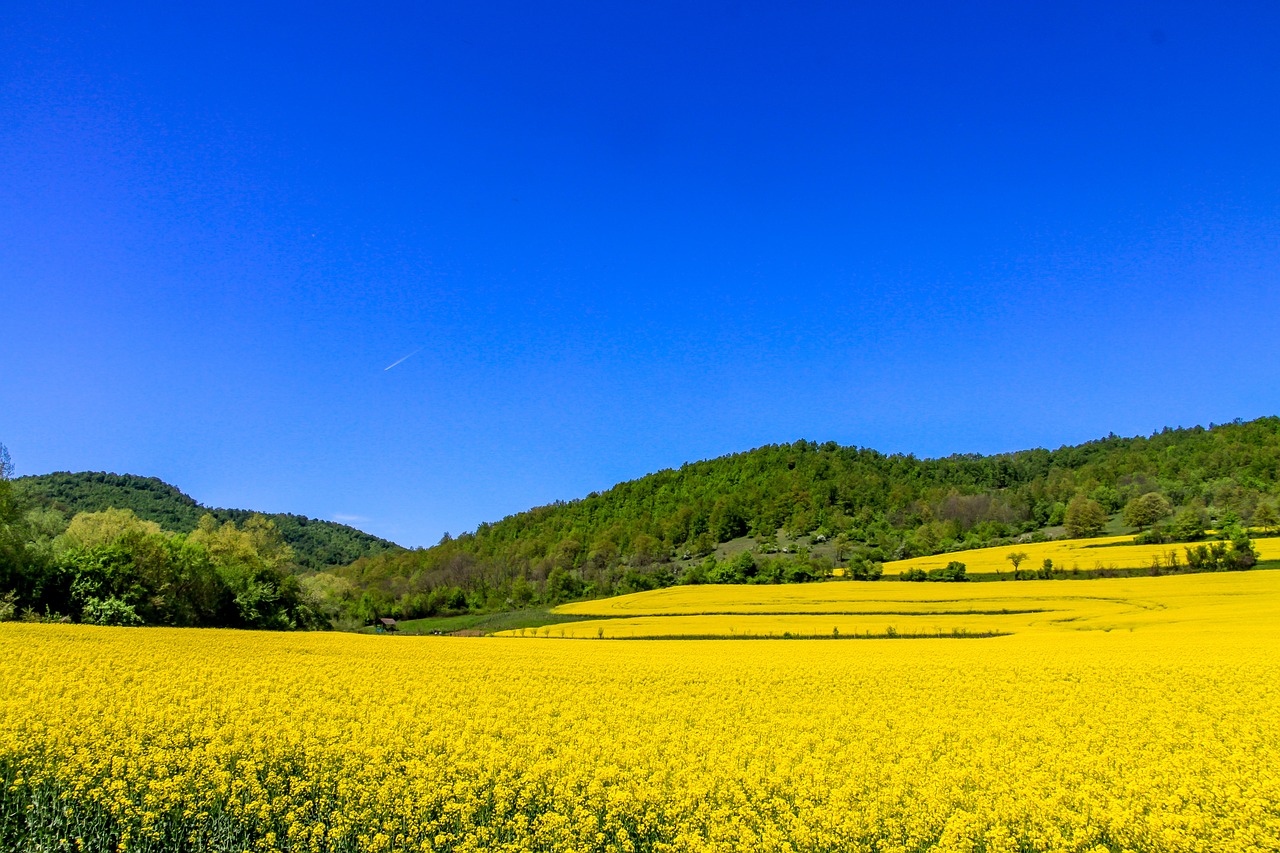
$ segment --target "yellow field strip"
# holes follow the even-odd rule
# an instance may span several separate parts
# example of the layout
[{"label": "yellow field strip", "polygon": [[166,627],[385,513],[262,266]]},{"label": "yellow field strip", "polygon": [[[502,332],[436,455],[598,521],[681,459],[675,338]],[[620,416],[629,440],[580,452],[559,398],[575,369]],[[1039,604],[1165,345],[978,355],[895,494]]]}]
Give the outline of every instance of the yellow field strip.
[{"label": "yellow field strip", "polygon": [[[1090,539],[1065,540],[988,548],[888,562],[884,564],[885,576],[897,575],[910,568],[931,569],[943,567],[953,560],[964,562],[969,573],[1013,573],[1012,563],[1007,559],[1009,554],[1023,553],[1027,556],[1020,566],[1025,569],[1039,569],[1048,558],[1058,569],[1088,571],[1103,569],[1124,569],[1147,568],[1158,558],[1163,569],[1171,566],[1171,555],[1185,568],[1187,544],[1132,545],[1133,536],[1116,536]],[[1254,543],[1263,560],[1280,560],[1280,537],[1255,538]]]},{"label": "yellow field strip", "polygon": [[[980,635],[1005,634],[1024,629],[1030,624],[1026,616],[998,616],[923,614],[881,617],[863,616],[738,614],[734,615],[644,616],[618,619],[603,619],[554,625],[543,628],[502,632],[502,636],[578,639],[709,638],[804,638],[911,637],[964,634]],[[1041,618],[1052,618],[1056,613],[1041,614]]]},{"label": "yellow field strip", "polygon": [[507,636],[585,638],[628,638],[632,637],[825,635],[884,634],[891,628],[900,634],[935,634],[955,631],[1017,633],[1032,631],[1161,630],[1174,626],[1196,625],[1197,630],[1217,630],[1245,619],[1280,630],[1280,571],[1255,571],[1132,578],[953,584],[833,583],[785,586],[685,586],[562,606],[557,612],[610,617],[534,630],[504,632]]}]

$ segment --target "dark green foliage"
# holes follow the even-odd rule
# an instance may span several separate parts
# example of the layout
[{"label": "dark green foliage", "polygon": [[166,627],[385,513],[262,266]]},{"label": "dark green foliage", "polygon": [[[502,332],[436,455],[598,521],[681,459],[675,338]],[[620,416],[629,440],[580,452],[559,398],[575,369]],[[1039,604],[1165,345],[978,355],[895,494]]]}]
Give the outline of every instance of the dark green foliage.
[{"label": "dark green foliage", "polygon": [[1013,580],[1030,580],[1051,579],[1062,573],[1055,567],[1051,558],[1045,558],[1040,567],[1035,569],[1029,568],[1026,569],[1016,568],[1013,575]]},{"label": "dark green foliage", "polygon": [[[583,592],[583,582],[581,576],[574,571],[560,567],[555,567],[547,578],[545,599],[549,603],[559,603],[576,599],[581,597]],[[643,589],[656,588],[657,584],[651,585],[637,585],[635,589]]]},{"label": "dark green foliage", "polygon": [[[81,512],[95,512],[111,508],[131,510],[140,518],[158,523],[166,531],[191,532],[205,513],[212,514],[219,523],[231,521],[241,525],[256,513],[246,510],[205,508],[183,492],[159,479],[97,472],[59,473],[23,477],[14,482],[33,504],[54,507],[69,517]],[[291,514],[267,515],[295,553],[295,563],[302,570],[316,570],[349,564],[357,559],[399,549],[394,544],[345,525]]]},{"label": "dark green foliage", "polygon": [[718,564],[713,556],[709,556],[701,562],[693,564],[686,569],[682,578],[682,583],[693,585],[710,583],[711,576]]},{"label": "dark green foliage", "polygon": [[1231,534],[1230,568],[1237,570],[1247,570],[1256,565],[1260,555],[1247,534],[1242,530],[1236,530]]},{"label": "dark green foliage", "polygon": [[1238,571],[1250,569],[1257,563],[1259,555],[1251,539],[1245,530],[1236,524],[1225,525],[1219,540],[1195,546],[1190,546],[1185,549],[1188,566],[1194,571]]},{"label": "dark green foliage", "polygon": [[963,562],[957,561],[951,561],[945,567],[937,569],[930,570],[927,576],[927,580],[935,582],[965,582],[969,579],[966,576],[966,566]]},{"label": "dark green foliage", "polygon": [[902,572],[899,576],[900,580],[911,582],[966,582],[968,579],[966,575],[966,565],[959,561],[951,561],[946,566],[926,571],[921,568],[910,568]]},{"label": "dark green foliage", "polygon": [[192,498],[159,479],[97,472],[57,473],[21,477],[15,482],[33,502],[56,507],[69,517],[81,512],[95,512],[110,508],[131,510],[140,518],[158,523],[163,529],[178,532],[189,532],[195,528],[201,516],[207,511]]},{"label": "dark green foliage", "polygon": [[759,568],[753,555],[748,551],[742,551],[735,559],[718,562],[709,574],[710,583],[731,584],[739,584],[751,582],[756,579],[759,572]]}]

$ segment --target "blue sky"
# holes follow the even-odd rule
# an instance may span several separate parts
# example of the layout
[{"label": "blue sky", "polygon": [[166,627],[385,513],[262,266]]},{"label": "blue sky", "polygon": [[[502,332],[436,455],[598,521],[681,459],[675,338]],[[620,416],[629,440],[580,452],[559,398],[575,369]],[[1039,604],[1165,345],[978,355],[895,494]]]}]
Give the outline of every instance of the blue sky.
[{"label": "blue sky", "polygon": [[408,545],[696,459],[807,437],[926,456],[1012,450],[1280,413],[1280,6],[1267,3],[690,3],[211,4],[47,3],[7,9],[0,23],[0,433],[21,473],[100,469],[162,477],[205,503],[339,519]]}]

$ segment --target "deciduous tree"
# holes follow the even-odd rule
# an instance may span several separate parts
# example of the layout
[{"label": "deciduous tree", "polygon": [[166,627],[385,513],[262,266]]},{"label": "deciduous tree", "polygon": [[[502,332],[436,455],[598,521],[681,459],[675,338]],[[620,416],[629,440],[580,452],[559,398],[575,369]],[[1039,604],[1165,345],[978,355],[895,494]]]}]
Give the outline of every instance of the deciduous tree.
[{"label": "deciduous tree", "polygon": [[1076,538],[1096,536],[1102,532],[1107,520],[1106,514],[1100,504],[1082,494],[1078,494],[1069,502],[1064,518],[1064,525],[1069,536]]},{"label": "deciduous tree", "polygon": [[1265,533],[1274,533],[1280,525],[1280,516],[1270,502],[1263,502],[1258,504],[1252,519],[1253,525]]},{"label": "deciduous tree", "polygon": [[1123,519],[1126,525],[1140,530],[1151,526],[1172,513],[1172,507],[1167,498],[1157,492],[1149,492],[1130,501],[1125,507],[1123,513]]}]

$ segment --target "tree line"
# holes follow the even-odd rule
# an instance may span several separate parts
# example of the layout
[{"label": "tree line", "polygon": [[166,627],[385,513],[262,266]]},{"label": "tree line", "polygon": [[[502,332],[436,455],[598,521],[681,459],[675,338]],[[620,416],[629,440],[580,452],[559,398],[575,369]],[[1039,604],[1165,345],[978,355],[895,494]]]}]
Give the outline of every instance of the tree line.
[{"label": "tree line", "polygon": [[[0,486],[0,594],[19,589],[22,606],[97,619],[101,602],[117,598],[142,619],[170,624],[356,624],[389,615],[399,618],[534,606],[686,583],[789,583],[832,576],[869,581],[880,576],[884,561],[1065,536],[1090,536],[1124,529],[1143,541],[1194,543],[1209,529],[1276,528],[1280,464],[1280,417],[1201,428],[1165,429],[1150,436],[1105,438],[1075,446],[987,456],[965,455],[928,459],[806,441],[770,446],[659,472],[583,498],[522,512],[427,548],[364,554],[341,566],[308,571],[272,520],[251,516],[223,519],[204,513],[186,530],[130,526],[120,542],[97,539],[71,548],[70,520],[53,502],[24,495],[6,475]],[[223,531],[251,542],[257,556],[234,563],[231,550],[213,548],[213,533]],[[31,572],[53,572],[59,580],[43,583],[66,609],[32,593]],[[113,586],[121,565],[132,564],[149,580],[137,587]],[[183,579],[217,576],[216,607],[195,593],[204,586]],[[180,607],[148,604],[186,587],[193,599]],[[1196,565],[1211,566],[1216,558],[1211,542],[1202,560],[1196,550]]]}]

